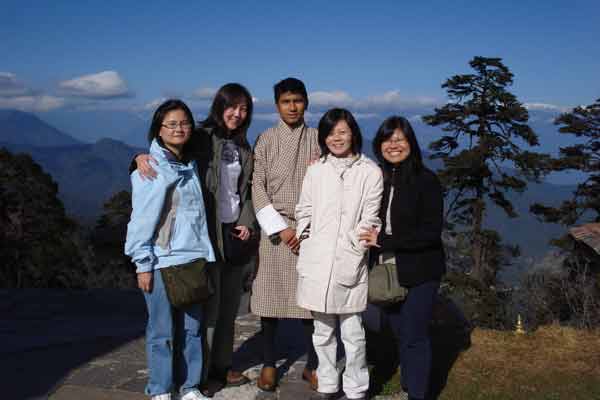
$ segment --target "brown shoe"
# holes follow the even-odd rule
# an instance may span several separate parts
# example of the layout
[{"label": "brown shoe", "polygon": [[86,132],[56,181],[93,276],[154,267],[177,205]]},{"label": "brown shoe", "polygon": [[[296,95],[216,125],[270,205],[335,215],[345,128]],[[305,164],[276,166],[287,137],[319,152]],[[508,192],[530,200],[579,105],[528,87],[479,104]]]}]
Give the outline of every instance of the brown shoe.
[{"label": "brown shoe", "polygon": [[275,391],[276,386],[277,382],[277,372],[276,368],[272,367],[263,367],[259,378],[257,382],[257,385],[261,390],[271,392]]},{"label": "brown shoe", "polygon": [[226,378],[226,386],[230,387],[235,386],[240,386],[246,384],[250,382],[250,379],[244,375],[240,372],[236,371],[230,369],[230,370],[227,371]]},{"label": "brown shoe", "polygon": [[302,373],[302,379],[308,382],[312,390],[317,391],[318,387],[318,380],[316,372],[316,370],[312,370],[305,368],[304,369]]}]

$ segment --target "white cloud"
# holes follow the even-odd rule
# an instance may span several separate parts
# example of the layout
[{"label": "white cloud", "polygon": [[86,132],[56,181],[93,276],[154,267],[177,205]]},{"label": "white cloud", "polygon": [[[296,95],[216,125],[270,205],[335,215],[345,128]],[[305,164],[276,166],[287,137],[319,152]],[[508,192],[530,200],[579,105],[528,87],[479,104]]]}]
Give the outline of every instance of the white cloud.
[{"label": "white cloud", "polygon": [[0,72],[0,97],[14,97],[31,95],[32,93],[31,89],[26,88],[25,84],[19,81],[14,73],[4,72]]},{"label": "white cloud", "polygon": [[58,97],[46,95],[35,95],[31,96],[21,96],[6,98],[0,97],[0,108],[12,108],[24,111],[29,111],[44,112],[63,107],[65,104],[65,99]]},{"label": "white cloud", "polygon": [[158,107],[161,104],[167,99],[165,98],[159,98],[154,100],[153,100],[145,104],[141,107],[141,110],[148,111],[155,111]]},{"label": "white cloud", "polygon": [[335,91],[331,92],[323,91],[317,91],[309,94],[309,104],[313,106],[321,107],[349,107],[355,103],[351,96],[347,93],[343,91]]},{"label": "white cloud", "polygon": [[524,107],[529,110],[536,111],[559,112],[564,112],[568,111],[568,107],[562,107],[557,105],[545,103],[524,103]]},{"label": "white cloud", "polygon": [[205,87],[206,88],[199,88],[193,91],[192,96],[193,98],[202,99],[212,99],[216,93],[217,89]]},{"label": "white cloud", "polygon": [[356,119],[366,119],[379,118],[380,116],[379,114],[375,113],[368,113],[354,112],[353,115]]},{"label": "white cloud", "polygon": [[358,107],[368,109],[372,109],[385,110],[402,108],[423,107],[431,107],[441,103],[439,99],[421,96],[419,97],[405,97],[397,90],[392,90],[379,95],[370,96],[365,99],[358,102]]},{"label": "white cloud", "polygon": [[17,109],[23,111],[33,111],[42,112],[51,110],[65,106],[65,99],[58,97],[44,94],[39,91],[33,90],[27,86],[17,78],[16,74],[8,72],[0,72],[0,108],[8,108]]},{"label": "white cloud", "polygon": [[422,122],[422,115],[417,114],[412,116],[411,116],[407,118],[410,122],[417,123]]},{"label": "white cloud", "polygon": [[351,109],[354,112],[370,113],[374,111],[382,112],[386,112],[418,108],[429,108],[442,103],[440,100],[432,97],[405,97],[397,90],[392,90],[381,94],[369,96],[362,99],[355,99],[351,95],[344,91],[320,91],[309,93],[309,99],[311,106],[318,108],[343,107]]},{"label": "white cloud", "polygon": [[59,83],[59,87],[64,90],[67,94],[79,97],[98,99],[107,99],[123,97],[127,97],[131,95],[126,83],[116,71],[105,71],[94,74],[86,75],[78,77],[65,81]]}]

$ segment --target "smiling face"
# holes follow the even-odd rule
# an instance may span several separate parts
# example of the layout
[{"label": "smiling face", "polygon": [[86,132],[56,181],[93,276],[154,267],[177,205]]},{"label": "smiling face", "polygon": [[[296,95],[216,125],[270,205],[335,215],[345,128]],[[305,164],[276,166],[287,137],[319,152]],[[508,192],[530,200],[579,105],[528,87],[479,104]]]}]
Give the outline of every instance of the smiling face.
[{"label": "smiling face", "polygon": [[179,156],[183,147],[190,137],[192,132],[191,125],[191,121],[189,121],[185,112],[181,109],[178,109],[167,112],[162,122],[161,128],[159,132],[159,135],[165,146],[175,154]]},{"label": "smiling face", "polygon": [[289,92],[286,92],[281,94],[276,104],[277,109],[282,120],[288,125],[294,127],[300,124],[303,120],[304,114],[306,107],[306,99],[301,94]]},{"label": "smiling face", "polygon": [[233,131],[239,128],[245,121],[247,117],[248,113],[248,106],[245,100],[243,100],[233,105],[226,108],[223,113],[223,122],[228,131]]},{"label": "smiling face", "polygon": [[392,165],[398,165],[410,155],[411,150],[410,145],[401,129],[395,129],[392,135],[385,140],[381,142],[381,152],[384,159]]},{"label": "smiling face", "polygon": [[332,155],[341,158],[349,157],[352,153],[352,132],[349,126],[345,120],[340,120],[334,127],[330,133],[325,139],[325,143]]}]

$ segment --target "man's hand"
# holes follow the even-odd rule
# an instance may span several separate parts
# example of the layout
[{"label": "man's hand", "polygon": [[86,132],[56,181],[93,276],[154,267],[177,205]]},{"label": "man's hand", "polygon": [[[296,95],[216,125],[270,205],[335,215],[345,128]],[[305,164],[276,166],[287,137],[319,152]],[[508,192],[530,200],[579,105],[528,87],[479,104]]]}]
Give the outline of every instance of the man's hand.
[{"label": "man's hand", "polygon": [[152,291],[153,281],[153,272],[142,272],[137,274],[137,278],[138,286],[142,291],[149,293]]},{"label": "man's hand", "polygon": [[148,154],[141,154],[135,157],[135,161],[141,177],[143,181],[143,179],[151,179],[149,180],[155,179],[157,175],[155,170],[152,167],[150,162],[153,162],[156,166],[157,164],[156,160]]},{"label": "man's hand", "polygon": [[291,228],[287,228],[280,232],[279,231],[279,235],[282,241],[289,247],[292,252],[296,251],[297,252],[299,248],[299,241],[296,237],[296,231]]}]

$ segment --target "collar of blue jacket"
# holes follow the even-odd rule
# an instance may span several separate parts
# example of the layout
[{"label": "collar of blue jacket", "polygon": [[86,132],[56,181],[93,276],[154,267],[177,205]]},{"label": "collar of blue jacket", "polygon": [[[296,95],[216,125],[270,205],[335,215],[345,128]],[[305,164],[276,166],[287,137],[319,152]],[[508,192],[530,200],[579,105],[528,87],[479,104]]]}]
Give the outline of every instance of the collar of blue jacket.
[{"label": "collar of blue jacket", "polygon": [[158,162],[159,166],[166,164],[169,164],[170,168],[180,171],[185,171],[194,170],[196,165],[195,161],[189,161],[187,162],[179,160],[172,152],[165,147],[156,139],[151,142],[150,151],[150,155]]}]

